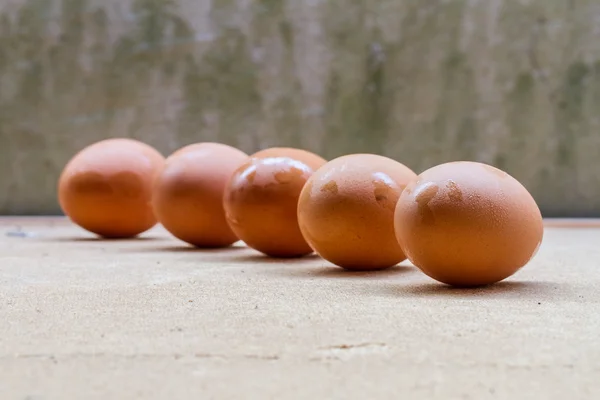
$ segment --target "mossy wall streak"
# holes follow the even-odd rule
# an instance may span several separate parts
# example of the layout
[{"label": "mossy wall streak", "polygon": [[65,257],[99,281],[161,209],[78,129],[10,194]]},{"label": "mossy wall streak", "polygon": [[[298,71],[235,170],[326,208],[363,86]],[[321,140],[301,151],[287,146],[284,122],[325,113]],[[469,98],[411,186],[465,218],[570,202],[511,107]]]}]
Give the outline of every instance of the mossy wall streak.
[{"label": "mossy wall streak", "polygon": [[441,162],[463,159],[478,160],[497,165],[521,180],[533,193],[546,215],[577,216],[600,215],[600,126],[600,41],[596,40],[600,10],[596,0],[550,1],[546,0],[432,1],[362,0],[352,2],[297,0],[18,0],[0,3],[0,213],[20,214],[58,213],[55,182],[65,162],[83,146],[106,137],[128,136],[144,140],[166,154],[185,144],[206,140],[229,143],[250,152],[266,146],[285,145],[304,147],[331,158],[349,152],[374,152],[393,157],[419,171]]}]

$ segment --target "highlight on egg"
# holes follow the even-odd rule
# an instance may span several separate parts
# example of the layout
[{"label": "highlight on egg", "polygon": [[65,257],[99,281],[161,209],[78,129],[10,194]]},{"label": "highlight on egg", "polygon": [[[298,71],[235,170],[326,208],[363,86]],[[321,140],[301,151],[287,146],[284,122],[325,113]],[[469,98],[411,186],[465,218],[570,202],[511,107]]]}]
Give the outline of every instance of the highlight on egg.
[{"label": "highlight on egg", "polygon": [[191,245],[202,248],[226,247],[239,240],[227,223],[223,206],[223,198],[226,185],[233,173],[249,156],[242,151],[224,144],[207,142],[188,145],[169,156],[154,182],[153,205],[154,211],[160,223],[175,237]]},{"label": "highlight on egg", "polygon": [[76,224],[86,230],[105,238],[127,238],[136,236],[152,228],[157,223],[151,204],[153,179],[163,164],[164,158],[158,151],[146,144],[132,139],[117,138],[99,141],[83,149],[70,160],[62,171],[58,184],[58,199],[63,212]]},{"label": "highlight on egg", "polygon": [[398,202],[395,214],[395,229],[398,242],[411,262],[433,279],[453,286],[479,286],[498,282],[514,274],[534,257],[542,242],[543,234],[543,223],[540,211],[534,199],[523,185],[507,173],[492,166],[475,162],[452,162],[436,166],[423,172],[406,187]]},{"label": "highlight on egg", "polygon": [[223,203],[229,225],[235,234],[250,247],[271,257],[300,257],[314,252],[302,235],[298,226],[297,215],[298,198],[306,182],[317,168],[326,163],[325,159],[313,153],[301,149],[285,148],[271,148],[254,154],[234,172],[226,188]]},{"label": "highlight on egg", "polygon": [[298,218],[300,229],[308,243],[322,258],[336,265],[349,270],[377,270],[394,266],[406,258],[396,239],[394,231],[394,214],[397,202],[403,189],[416,175],[410,168],[390,158],[372,154],[354,154],[340,157],[329,162],[314,173],[303,188],[298,205]]}]

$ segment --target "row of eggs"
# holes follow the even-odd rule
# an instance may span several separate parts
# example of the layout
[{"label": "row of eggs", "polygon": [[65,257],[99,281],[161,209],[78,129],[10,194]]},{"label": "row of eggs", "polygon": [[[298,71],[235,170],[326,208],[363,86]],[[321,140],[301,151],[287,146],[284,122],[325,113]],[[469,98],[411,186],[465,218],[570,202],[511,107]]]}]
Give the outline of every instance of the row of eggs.
[{"label": "row of eggs", "polygon": [[290,148],[270,148],[249,156],[238,149],[220,143],[198,143],[181,148],[166,159],[154,148],[133,139],[107,139],[88,146],[73,157],[63,170],[59,182],[59,202],[65,214],[82,228],[106,238],[134,237],[160,223],[175,237],[194,246],[205,248],[226,247],[240,240],[250,247],[272,257],[297,257],[316,252],[327,261],[349,270],[377,270],[394,266],[407,258],[427,275],[443,283],[459,286],[479,286],[503,280],[527,264],[537,251],[543,236],[542,217],[535,200],[516,179],[495,167],[475,162],[455,162],[438,165],[418,175],[406,166],[390,158],[372,154],[351,154],[328,161],[308,151]]}]

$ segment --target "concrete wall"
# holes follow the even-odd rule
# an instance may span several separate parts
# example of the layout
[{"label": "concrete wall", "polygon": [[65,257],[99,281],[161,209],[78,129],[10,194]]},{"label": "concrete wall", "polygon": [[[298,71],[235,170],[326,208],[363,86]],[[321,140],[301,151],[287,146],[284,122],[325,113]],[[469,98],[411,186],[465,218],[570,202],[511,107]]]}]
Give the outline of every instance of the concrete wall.
[{"label": "concrete wall", "polygon": [[248,151],[271,145],[297,145],[331,157],[350,152],[374,152],[394,157],[418,171],[444,161],[466,159],[488,162],[511,172],[532,191],[546,215],[600,215],[600,39],[600,1],[589,0],[115,0],[0,0],[0,213],[59,213],[55,197],[56,179],[66,161],[83,146],[106,137],[127,136],[141,139],[168,153],[185,144],[206,140],[226,142]]}]

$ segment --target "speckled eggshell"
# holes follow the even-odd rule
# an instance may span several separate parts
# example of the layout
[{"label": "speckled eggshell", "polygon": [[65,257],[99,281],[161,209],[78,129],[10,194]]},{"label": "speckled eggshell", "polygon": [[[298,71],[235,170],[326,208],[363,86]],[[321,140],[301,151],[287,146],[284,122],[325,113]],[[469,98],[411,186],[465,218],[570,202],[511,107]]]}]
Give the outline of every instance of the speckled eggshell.
[{"label": "speckled eggshell", "polygon": [[324,159],[312,153],[300,149],[282,148],[272,148],[256,153],[245,163],[236,170],[228,184],[224,198],[224,205],[228,223],[237,236],[250,247],[271,257],[299,257],[313,252],[299,230],[296,211],[300,193],[306,182],[316,169],[326,163]]},{"label": "speckled eggshell", "polygon": [[155,180],[153,203],[155,214],[164,227],[177,238],[197,247],[212,248],[228,246],[239,240],[226,221],[223,205],[223,197],[226,185],[235,170],[248,159],[248,155],[240,150],[224,144],[214,143],[198,143],[184,147],[168,157],[162,170]]},{"label": "speckled eggshell", "polygon": [[302,191],[298,206],[298,218],[301,231],[310,245],[321,257],[334,264],[350,270],[376,270],[393,266],[406,259],[394,235],[394,212],[398,198],[408,182],[417,176],[414,172],[402,164],[386,157],[370,154],[355,154],[345,156],[332,160],[313,174]]},{"label": "speckled eggshell", "polygon": [[398,202],[395,217],[395,227],[397,238],[411,262],[433,279],[453,286],[476,286],[489,284],[500,281],[512,275],[531,260],[541,243],[543,235],[543,225],[541,213],[535,201],[526,188],[510,175],[492,166],[474,162],[453,162],[436,166],[424,172],[408,185]]},{"label": "speckled eggshell", "polygon": [[58,188],[59,203],[64,213],[76,224],[89,231],[106,238],[122,238],[133,237],[153,227],[157,223],[151,205],[153,179],[164,163],[164,157],[157,151],[148,145],[132,139],[120,138],[104,140],[88,146],[73,157],[65,167],[59,179]]}]

